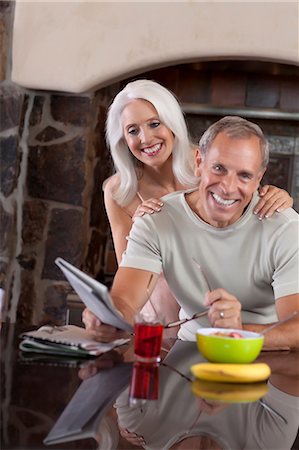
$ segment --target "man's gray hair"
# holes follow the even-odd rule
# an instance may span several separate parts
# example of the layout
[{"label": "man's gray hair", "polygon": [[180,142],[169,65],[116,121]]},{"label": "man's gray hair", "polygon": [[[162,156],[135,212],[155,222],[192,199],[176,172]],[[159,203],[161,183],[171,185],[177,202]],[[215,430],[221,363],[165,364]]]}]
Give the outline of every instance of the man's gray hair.
[{"label": "man's gray hair", "polygon": [[260,127],[256,124],[238,116],[226,116],[221,119],[210,126],[204,133],[199,141],[199,145],[203,158],[219,133],[223,132],[233,138],[248,138],[253,135],[258,137],[260,141],[260,145],[262,160],[262,168],[266,168],[269,161],[269,144]]}]

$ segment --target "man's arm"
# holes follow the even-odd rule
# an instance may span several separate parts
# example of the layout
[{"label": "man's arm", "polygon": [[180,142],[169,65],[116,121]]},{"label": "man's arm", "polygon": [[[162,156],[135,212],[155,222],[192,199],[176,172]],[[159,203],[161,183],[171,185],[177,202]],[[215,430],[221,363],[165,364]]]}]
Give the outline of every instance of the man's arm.
[{"label": "man's arm", "polygon": [[[273,349],[284,349],[299,350],[299,294],[294,294],[279,298],[276,301],[276,309],[279,322],[290,316],[293,312],[297,311],[297,315],[296,315],[288,321],[276,327],[265,334],[264,349],[270,350]],[[268,328],[271,324],[260,325],[256,324],[244,324],[243,328],[248,330],[260,332]]]},{"label": "man's arm", "polygon": [[[148,300],[157,282],[159,275],[145,270],[124,267],[120,267],[116,273],[110,293],[115,306],[119,311],[130,323],[134,324],[134,317],[137,312],[141,310],[144,305]],[[108,342],[125,336],[125,332],[103,323],[89,310],[85,308],[82,318],[86,328],[92,335],[94,339],[103,342]]]},{"label": "man's arm", "polygon": [[110,293],[116,307],[124,316],[132,325],[134,321],[134,315],[139,312],[148,300],[157,282],[159,275],[145,270],[126,267],[120,267],[116,273]]}]

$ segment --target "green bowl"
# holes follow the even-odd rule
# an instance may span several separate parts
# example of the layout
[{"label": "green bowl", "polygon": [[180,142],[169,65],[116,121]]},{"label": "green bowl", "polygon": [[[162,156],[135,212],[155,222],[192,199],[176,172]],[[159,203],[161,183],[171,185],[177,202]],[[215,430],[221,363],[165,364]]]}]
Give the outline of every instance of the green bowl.
[{"label": "green bowl", "polygon": [[[200,352],[208,361],[218,363],[251,363],[257,358],[262,348],[264,340],[264,336],[258,333],[242,330],[218,328],[198,328],[196,335],[197,345]],[[217,332],[226,333],[236,332],[241,334],[242,338],[237,338],[213,335]]]}]

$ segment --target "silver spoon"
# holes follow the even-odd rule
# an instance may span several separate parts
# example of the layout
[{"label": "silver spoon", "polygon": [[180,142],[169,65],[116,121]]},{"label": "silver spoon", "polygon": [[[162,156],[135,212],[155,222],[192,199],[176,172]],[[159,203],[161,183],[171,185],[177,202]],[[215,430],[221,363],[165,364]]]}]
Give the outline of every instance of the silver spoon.
[{"label": "silver spoon", "polygon": [[194,315],[189,318],[187,318],[177,321],[169,323],[168,324],[163,327],[165,328],[169,328],[173,327],[178,326],[187,322],[191,320],[193,320],[206,315],[208,314],[208,310],[206,310],[204,311],[199,313],[195,313]]},{"label": "silver spoon", "polygon": [[211,287],[205,274],[201,266],[195,259],[195,258],[192,257],[192,260],[195,265],[199,270],[201,273],[204,280],[209,291],[212,291]]}]

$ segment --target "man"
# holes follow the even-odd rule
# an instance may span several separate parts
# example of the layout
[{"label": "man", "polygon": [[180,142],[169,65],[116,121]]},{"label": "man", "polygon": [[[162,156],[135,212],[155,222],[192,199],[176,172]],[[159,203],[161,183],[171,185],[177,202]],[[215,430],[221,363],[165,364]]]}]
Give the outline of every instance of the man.
[{"label": "man", "polygon": [[[209,128],[201,138],[195,160],[195,174],[201,178],[197,189],[171,194],[163,198],[164,206],[160,213],[138,218],[133,225],[122,261],[114,279],[111,294],[116,306],[129,321],[133,322],[135,313],[142,308],[162,271],[181,308],[181,318],[190,317],[195,313],[208,308],[207,318],[190,321],[180,327],[179,338],[194,341],[197,326],[207,326],[244,329],[261,332],[271,324],[284,319],[299,308],[298,267],[298,215],[293,209],[289,209],[265,221],[260,221],[252,212],[257,196],[257,189],[267,167],[269,155],[268,145],[260,128],[247,120],[237,117],[224,117]],[[287,322],[278,326],[265,335],[265,348],[299,348],[299,313]],[[86,327],[93,330],[98,340],[110,340],[119,336],[119,332],[96,319],[86,310],[83,316]]]}]

